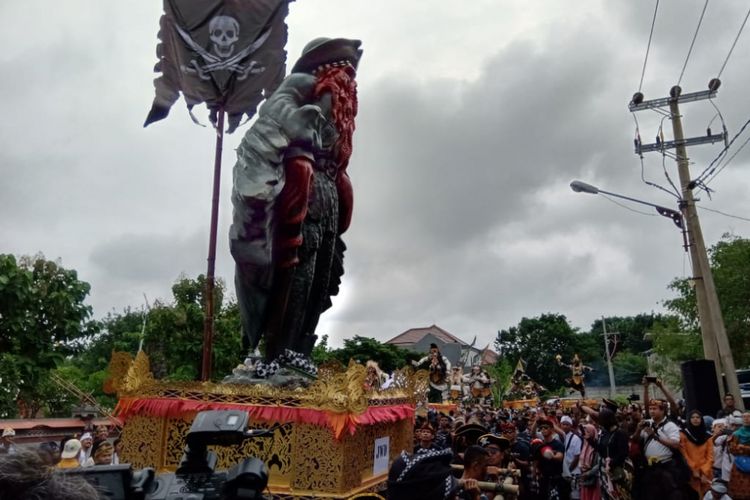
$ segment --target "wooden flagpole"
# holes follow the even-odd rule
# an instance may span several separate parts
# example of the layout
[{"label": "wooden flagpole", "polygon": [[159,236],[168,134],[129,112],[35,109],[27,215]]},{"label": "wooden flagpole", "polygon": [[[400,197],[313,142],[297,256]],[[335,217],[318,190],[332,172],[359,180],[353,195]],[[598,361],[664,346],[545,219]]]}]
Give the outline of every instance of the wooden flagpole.
[{"label": "wooden flagpole", "polygon": [[217,132],[212,198],[212,205],[206,279],[205,288],[206,311],[205,309],[201,377],[202,382],[210,380],[212,369],[212,348],[214,332],[214,285],[218,216],[219,201],[220,193],[221,163],[223,146],[224,126],[224,107],[219,107],[216,128]]}]

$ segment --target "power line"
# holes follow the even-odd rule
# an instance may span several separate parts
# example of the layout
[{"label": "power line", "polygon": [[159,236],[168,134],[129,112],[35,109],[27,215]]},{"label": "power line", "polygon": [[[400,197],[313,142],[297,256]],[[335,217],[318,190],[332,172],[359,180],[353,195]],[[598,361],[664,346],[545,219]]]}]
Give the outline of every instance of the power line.
[{"label": "power line", "polygon": [[734,153],[731,157],[729,157],[713,175],[705,181],[703,183],[704,187],[715,179],[718,174],[725,168],[750,141],[750,135],[743,143]]},{"label": "power line", "polygon": [[648,213],[644,212],[634,209],[611,198],[604,194],[600,193],[598,195],[602,196],[609,201],[615,204],[630,211],[643,215],[650,216],[657,216],[657,214]]},{"label": "power line", "polygon": [[[671,195],[678,199],[680,198],[677,194],[658,184],[650,181],[645,178],[645,170],[643,157],[640,158],[641,168],[641,178],[644,183],[649,186],[654,187]],[[667,177],[671,184],[671,179],[667,176]]]},{"label": "power line", "polygon": [[699,205],[695,205],[698,207],[702,209],[702,210],[706,210],[712,212],[717,213],[724,216],[749,222],[750,222],[750,218],[743,217],[731,214],[726,213],[718,210],[708,208],[704,206]]},{"label": "power line", "polygon": [[709,0],[706,0],[697,26],[687,55],[679,78],[677,84],[679,86],[685,71],[686,67],[694,46],[696,39],[704,17],[705,12],[708,6]]},{"label": "power line", "polygon": [[649,36],[646,53],[644,60],[638,91],[639,92],[641,91],[647,62],[649,54],[650,48],[651,43],[654,30],[655,22],[659,5],[659,0],[657,0],[656,3]]},{"label": "power line", "polygon": [[681,195],[680,191],[676,186],[669,175],[668,171],[667,171],[665,162],[666,160],[666,154],[662,154],[662,166],[664,174],[670,185],[671,185],[674,190],[674,194],[676,198],[680,199]]},{"label": "power line", "polygon": [[[639,154],[640,163],[641,167],[641,178],[644,183],[649,186],[654,187],[663,191],[679,199],[679,192],[672,182],[666,170],[666,168],[664,165],[664,172],[667,178],[667,179],[675,190],[674,193],[670,191],[664,187],[654,182],[650,181],[645,178],[645,168],[643,156],[642,154]],[[640,143],[640,136],[639,123],[636,114],[632,113],[635,122],[636,130],[636,137],[635,139],[636,143]]]},{"label": "power line", "polygon": [[750,16],[750,8],[745,17],[737,35],[719,72],[716,78],[719,78],[724,70],[729,59],[732,54],[734,49],[747,21]]},{"label": "power line", "polygon": [[750,123],[750,119],[747,120],[740,130],[722,150],[710,163],[704,170],[692,183],[699,184],[714,173],[715,168],[714,166],[732,145],[736,139],[740,136]]}]

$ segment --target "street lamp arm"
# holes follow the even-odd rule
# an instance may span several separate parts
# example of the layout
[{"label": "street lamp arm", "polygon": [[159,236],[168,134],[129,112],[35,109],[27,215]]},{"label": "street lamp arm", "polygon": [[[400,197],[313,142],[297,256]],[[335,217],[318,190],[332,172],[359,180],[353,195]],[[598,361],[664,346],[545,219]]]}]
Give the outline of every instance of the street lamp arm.
[{"label": "street lamp arm", "polygon": [[570,184],[571,189],[575,192],[581,192],[589,194],[602,194],[630,201],[636,203],[652,207],[656,210],[658,214],[670,218],[678,228],[683,229],[683,221],[682,214],[678,211],[661,206],[648,202],[627,196],[603,190],[599,188],[584,182],[578,180],[574,180]]}]

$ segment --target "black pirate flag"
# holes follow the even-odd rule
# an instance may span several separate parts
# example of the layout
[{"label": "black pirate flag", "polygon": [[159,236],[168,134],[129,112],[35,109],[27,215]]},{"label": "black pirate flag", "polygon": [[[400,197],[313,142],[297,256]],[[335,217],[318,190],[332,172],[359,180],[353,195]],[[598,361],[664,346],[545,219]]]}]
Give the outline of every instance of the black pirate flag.
[{"label": "black pirate flag", "polygon": [[290,0],[164,0],[164,13],[160,20],[159,43],[157,47],[158,61],[154,69],[160,76],[154,80],[155,97],[144,127],[167,116],[171,107],[182,93],[189,109],[204,101],[211,111],[211,120],[215,122],[216,113],[221,107],[228,115],[228,132],[233,132],[245,114],[249,118],[253,116],[260,101],[273,92],[284,78],[285,70],[287,31],[285,20]]}]

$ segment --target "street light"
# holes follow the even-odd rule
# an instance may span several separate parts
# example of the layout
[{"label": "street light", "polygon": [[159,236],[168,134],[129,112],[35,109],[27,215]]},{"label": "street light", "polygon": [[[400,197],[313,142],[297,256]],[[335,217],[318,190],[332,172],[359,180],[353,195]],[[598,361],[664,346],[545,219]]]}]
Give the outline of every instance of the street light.
[{"label": "street light", "polygon": [[[693,268],[697,275],[694,279],[697,304],[705,357],[715,363],[719,392],[723,392],[722,370],[730,393],[735,394],[739,393],[739,386],[734,366],[734,362],[724,328],[723,320],[702,236],[695,213],[688,215],[688,227],[684,228],[684,219],[680,212],[647,202],[618,194],[605,191],[584,182],[576,180],[570,183],[571,190],[591,194],[604,194],[655,208],[660,215],[670,218],[682,232],[684,249],[689,251],[693,260]],[[693,202],[690,196],[679,201],[680,208],[687,210]],[[720,345],[722,348],[717,356],[717,349]],[[690,234],[690,243],[687,241]]]},{"label": "street light", "polygon": [[600,189],[592,185],[578,180],[574,180],[570,184],[571,189],[575,192],[579,193],[596,194],[602,194],[653,207],[659,215],[670,218],[678,228],[683,229],[683,221],[682,214],[677,211],[641,200]]}]

